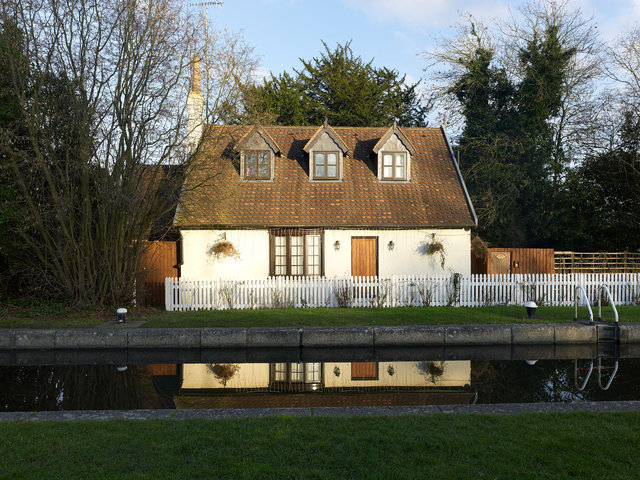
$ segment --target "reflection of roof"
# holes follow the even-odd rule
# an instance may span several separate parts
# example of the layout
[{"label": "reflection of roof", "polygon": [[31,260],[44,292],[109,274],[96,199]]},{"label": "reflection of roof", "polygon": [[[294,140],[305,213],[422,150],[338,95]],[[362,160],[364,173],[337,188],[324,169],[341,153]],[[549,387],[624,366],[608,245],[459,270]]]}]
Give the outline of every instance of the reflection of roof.
[{"label": "reflection of roof", "polygon": [[189,173],[176,220],[176,225],[183,228],[241,227],[366,227],[383,228],[468,227],[475,225],[475,216],[443,131],[438,128],[402,128],[402,132],[415,151],[411,159],[411,181],[398,183],[379,181],[377,177],[377,159],[372,149],[390,129],[384,128],[331,127],[348,148],[349,156],[344,158],[343,180],[339,182],[310,182],[309,177],[309,158],[304,149],[319,127],[266,126],[261,128],[281,151],[281,156],[274,156],[274,181],[241,181],[236,146],[254,126],[213,126],[208,129],[205,142],[201,148],[200,158]]},{"label": "reflection of roof", "polygon": [[244,393],[206,396],[196,395],[176,395],[175,400],[177,408],[186,409],[280,408],[342,407],[365,406],[404,406],[470,404],[474,402],[475,392],[461,389],[432,392],[391,392],[387,391],[371,392],[341,392],[279,393],[265,392],[248,394]]}]

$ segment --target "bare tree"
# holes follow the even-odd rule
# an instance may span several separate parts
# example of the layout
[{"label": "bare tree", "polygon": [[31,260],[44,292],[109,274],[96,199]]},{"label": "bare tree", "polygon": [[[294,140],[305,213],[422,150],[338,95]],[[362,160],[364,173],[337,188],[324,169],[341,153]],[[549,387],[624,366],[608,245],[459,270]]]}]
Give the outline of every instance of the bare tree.
[{"label": "bare tree", "polygon": [[13,23],[21,30],[23,56],[9,59],[15,92],[22,112],[28,148],[16,148],[16,141],[4,142],[4,152],[25,209],[28,227],[21,232],[39,266],[42,282],[79,305],[124,302],[131,300],[138,263],[154,221],[175,206],[176,196],[166,195],[165,184],[180,185],[192,164],[193,152],[185,147],[188,80],[194,56],[200,55],[209,72],[207,86],[217,85],[210,100],[205,91],[203,123],[224,119],[220,110],[234,104],[240,84],[255,65],[251,51],[238,36],[217,34],[205,23],[207,19],[183,12],[179,0],[2,0],[2,24]]},{"label": "bare tree", "polygon": [[640,115],[640,28],[635,28],[619,37],[610,48],[607,49],[607,56],[610,61],[606,64],[608,77],[614,82],[613,91],[619,111],[624,111],[633,112],[636,116]]}]

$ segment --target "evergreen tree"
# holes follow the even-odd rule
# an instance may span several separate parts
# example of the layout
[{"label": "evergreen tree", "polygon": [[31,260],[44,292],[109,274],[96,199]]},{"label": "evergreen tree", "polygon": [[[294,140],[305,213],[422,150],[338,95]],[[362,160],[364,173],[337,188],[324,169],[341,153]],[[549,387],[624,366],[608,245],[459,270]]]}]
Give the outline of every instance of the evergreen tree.
[{"label": "evergreen tree", "polygon": [[550,216],[554,214],[554,204],[558,194],[557,185],[554,181],[564,168],[564,160],[554,157],[563,153],[556,148],[554,130],[551,122],[558,116],[562,103],[562,93],[569,63],[576,49],[567,49],[561,43],[558,36],[559,25],[551,25],[541,34],[534,32],[533,38],[519,54],[520,64],[523,74],[517,89],[516,101],[518,110],[519,127],[515,133],[519,141],[519,165],[522,175],[522,182],[519,195],[520,219],[525,221],[521,224],[526,236],[523,243],[527,246],[551,246],[550,235],[547,227]]},{"label": "evergreen tree", "polygon": [[469,32],[476,42],[474,53],[458,60],[463,72],[449,90],[455,96],[466,124],[459,141],[462,171],[479,218],[479,235],[493,244],[513,246],[546,246],[551,236],[546,226],[558,193],[553,181],[557,176],[560,162],[555,156],[562,151],[555,143],[553,121],[562,106],[562,92],[569,63],[575,51],[563,47],[558,36],[558,26],[553,25],[542,32],[534,32],[531,39],[517,54],[519,76],[509,76],[504,68],[495,67],[494,49],[483,44],[472,24]]},{"label": "evergreen tree", "polygon": [[303,68],[292,75],[286,72],[278,76],[272,76],[260,86],[248,87],[245,99],[246,121],[253,122],[260,119],[286,125],[321,125],[326,116],[331,124],[342,126],[389,126],[395,119],[403,126],[424,126],[429,108],[422,100],[418,90],[419,82],[411,85],[405,85],[406,78],[393,69],[373,67],[372,61],[366,62],[354,55],[349,42],[343,45],[338,44],[333,52],[324,42],[324,53],[308,61],[302,60]]}]

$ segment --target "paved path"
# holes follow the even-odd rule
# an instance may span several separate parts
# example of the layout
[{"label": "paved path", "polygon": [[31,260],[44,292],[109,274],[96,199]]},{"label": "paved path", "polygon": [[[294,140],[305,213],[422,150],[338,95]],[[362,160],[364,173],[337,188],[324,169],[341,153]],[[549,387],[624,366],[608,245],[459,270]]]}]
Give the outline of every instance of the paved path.
[{"label": "paved path", "polygon": [[334,407],[267,409],[220,409],[198,410],[131,410],[109,411],[65,411],[43,412],[20,412],[0,413],[0,421],[61,421],[125,419],[132,420],[148,420],[153,419],[180,420],[197,418],[207,419],[284,416],[301,417],[319,416],[326,417],[359,416],[376,416],[425,415],[437,413],[460,414],[502,414],[537,413],[565,413],[583,411],[596,413],[611,412],[640,411],[640,401],[615,401],[609,402],[543,403],[515,404],[423,406],[395,407]]}]

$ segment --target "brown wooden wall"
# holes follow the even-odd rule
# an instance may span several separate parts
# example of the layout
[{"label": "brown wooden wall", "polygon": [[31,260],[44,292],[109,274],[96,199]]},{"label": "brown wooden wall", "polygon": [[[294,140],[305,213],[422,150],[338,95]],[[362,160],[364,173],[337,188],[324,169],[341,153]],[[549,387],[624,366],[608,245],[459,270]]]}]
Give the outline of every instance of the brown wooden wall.
[{"label": "brown wooden wall", "polygon": [[173,241],[149,241],[142,262],[141,273],[138,277],[136,293],[136,298],[139,305],[150,306],[160,308],[165,308],[165,302],[164,283],[166,277],[176,277],[179,275],[177,265],[178,261],[177,250],[177,242]]},{"label": "brown wooden wall", "polygon": [[471,270],[473,274],[490,274],[497,273],[492,263],[492,254],[501,253],[508,253],[510,256],[510,268],[508,273],[555,273],[554,264],[554,249],[516,248],[488,248],[487,259],[476,259],[472,252],[471,257]]}]

